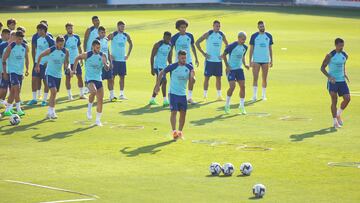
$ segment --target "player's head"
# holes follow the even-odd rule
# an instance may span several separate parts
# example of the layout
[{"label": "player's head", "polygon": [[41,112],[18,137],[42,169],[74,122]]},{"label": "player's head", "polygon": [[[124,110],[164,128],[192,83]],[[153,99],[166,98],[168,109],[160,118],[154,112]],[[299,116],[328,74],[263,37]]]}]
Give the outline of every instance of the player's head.
[{"label": "player's head", "polygon": [[177,20],[175,26],[177,30],[183,33],[185,33],[188,26],[188,22],[186,20],[182,19],[181,20]]},{"label": "player's head", "polygon": [[60,36],[57,36],[56,41],[56,48],[59,49],[63,49],[64,47],[65,39],[62,35],[58,35]]},{"label": "player's head", "polygon": [[216,20],[213,22],[213,31],[217,32],[220,30],[221,24],[220,26],[220,21]]},{"label": "player's head", "polygon": [[10,31],[11,33],[10,29],[5,28],[5,29],[2,30],[1,35],[1,39],[5,41],[8,41],[10,37]]},{"label": "player's head", "polygon": [[9,19],[7,21],[7,27],[11,30],[15,30],[17,21],[13,18]]},{"label": "player's head", "polygon": [[163,37],[163,41],[164,39],[165,43],[169,43],[171,39],[172,34],[168,31],[165,31]]},{"label": "player's head", "polygon": [[100,21],[98,16],[93,16],[92,18],[92,22],[95,27],[98,27],[100,25]]},{"label": "player's head", "polygon": [[48,28],[48,24],[47,20],[41,20],[39,23],[45,24]]},{"label": "player's head", "polygon": [[242,31],[238,33],[238,43],[240,44],[244,44],[246,40],[247,34],[246,36],[246,32]]},{"label": "player's head", "polygon": [[96,41],[95,39],[92,43],[92,51],[96,53],[99,53],[100,51],[100,41],[96,39]]},{"label": "player's head", "polygon": [[69,22],[65,24],[65,27],[68,35],[69,33],[69,35],[73,34],[73,24]]},{"label": "player's head", "polygon": [[98,28],[99,39],[100,37],[101,39],[105,37],[106,35],[106,31],[105,27],[101,26]]},{"label": "player's head", "polygon": [[16,31],[11,31],[10,33],[10,37],[9,41],[12,42],[16,41]]},{"label": "player's head", "polygon": [[46,35],[47,31],[47,27],[46,24],[42,23],[41,23],[37,25],[37,31],[40,36],[42,36]]},{"label": "player's head", "polygon": [[186,56],[187,54],[185,50],[180,50],[178,53],[178,60],[179,64],[183,65],[186,64]]},{"label": "player's head", "polygon": [[258,26],[259,32],[265,32],[265,23],[262,21],[258,21]]},{"label": "player's head", "polygon": [[336,50],[341,51],[344,47],[344,40],[341,38],[336,38],[335,40],[335,44]]},{"label": "player's head", "polygon": [[26,29],[24,27],[20,26],[16,28],[16,31],[20,31],[24,33],[25,35]]},{"label": "player's head", "polygon": [[24,36],[23,32],[19,31],[16,31],[15,34],[16,38],[15,42],[18,44],[22,43],[23,41]]},{"label": "player's head", "polygon": [[125,23],[122,21],[118,21],[117,26],[118,31],[120,32],[124,32],[125,28]]}]

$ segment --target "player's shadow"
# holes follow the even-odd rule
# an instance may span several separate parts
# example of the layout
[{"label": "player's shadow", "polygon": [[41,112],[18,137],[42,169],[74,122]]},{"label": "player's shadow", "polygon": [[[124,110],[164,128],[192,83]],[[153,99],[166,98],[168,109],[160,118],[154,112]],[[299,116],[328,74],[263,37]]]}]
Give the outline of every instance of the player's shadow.
[{"label": "player's shadow", "polygon": [[47,121],[49,119],[43,118],[45,119],[38,120],[32,123],[26,124],[22,124],[22,123],[19,125],[13,126],[9,124],[10,125],[4,125],[0,127],[0,134],[5,135],[9,135],[13,134],[17,132],[21,132],[31,130],[36,130],[40,128],[36,127],[38,125],[42,123]]},{"label": "player's shadow", "polygon": [[[27,105],[27,103],[31,100],[24,102],[23,109],[26,110],[35,108],[44,107],[40,105],[41,101],[39,100],[37,104],[33,105]],[[65,97],[61,97],[56,99],[56,104],[63,104],[75,101],[76,100],[71,101],[67,99],[69,98],[67,96]]]},{"label": "player's shadow", "polygon": [[190,121],[190,123],[196,126],[200,126],[205,125],[209,123],[211,123],[215,121],[220,121],[231,118],[238,116],[237,114],[230,115],[226,115],[220,114],[222,115],[214,116],[216,117],[205,118],[197,120]]},{"label": "player's shadow", "polygon": [[118,113],[120,113],[124,115],[140,115],[148,113],[155,113],[165,109],[168,109],[163,107],[160,105],[155,106],[147,105],[146,105],[138,108],[122,111]]},{"label": "player's shadow", "polygon": [[[262,99],[254,101],[250,100],[245,102],[244,105],[245,106],[250,106],[263,100],[260,100]],[[239,107],[239,104],[231,104],[230,107],[231,109],[235,109]],[[218,107],[217,110],[218,111],[223,111],[224,109],[223,105],[222,107]]]},{"label": "player's shadow", "polygon": [[168,140],[170,141],[166,141],[158,143],[145,146],[140,147],[132,150],[127,150],[131,147],[125,147],[119,151],[128,157],[134,157],[143,154],[155,154],[161,151],[159,148],[163,147],[172,143],[176,141],[174,140]]},{"label": "player's shadow", "polygon": [[[77,110],[81,109],[86,108],[88,107],[88,103],[84,103],[86,104],[78,105],[73,105],[64,107],[56,110],[57,113],[64,112],[72,111],[73,110]],[[97,102],[94,102],[93,105],[94,108],[96,108]],[[104,105],[110,102],[111,101],[104,101],[103,104]]]},{"label": "player's shadow", "polygon": [[41,134],[37,134],[33,136],[31,137],[39,142],[45,142],[50,141],[54,139],[62,139],[70,137],[76,134],[81,132],[92,128],[96,126],[94,125],[89,126],[84,128],[78,128],[73,130],[67,131],[59,132],[44,136],[39,135]]},{"label": "player's shadow", "polygon": [[213,101],[204,102],[200,102],[193,104],[188,104],[188,109],[193,109],[198,108],[209,105],[215,103],[220,102],[216,100]]},{"label": "player's shadow", "polygon": [[319,130],[313,131],[308,132],[300,134],[294,134],[290,135],[290,137],[292,142],[296,142],[303,141],[305,139],[314,137],[318,135],[324,135],[336,132],[337,130],[333,127],[327,127],[329,128],[324,128]]}]

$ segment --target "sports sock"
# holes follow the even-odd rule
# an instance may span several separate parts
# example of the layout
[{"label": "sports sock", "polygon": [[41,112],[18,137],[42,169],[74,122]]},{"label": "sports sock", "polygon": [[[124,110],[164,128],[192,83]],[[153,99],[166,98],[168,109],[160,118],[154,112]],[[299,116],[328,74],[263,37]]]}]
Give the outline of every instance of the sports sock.
[{"label": "sports sock", "polygon": [[207,90],[204,90],[204,97],[207,97]]},{"label": "sports sock", "polygon": [[110,90],[109,93],[110,91],[110,98],[114,98],[114,90]]},{"label": "sports sock", "polygon": [[16,107],[17,111],[21,111],[21,102],[17,102],[16,105]]},{"label": "sports sock", "polygon": [[102,113],[97,112],[96,115],[96,121],[100,121]]},{"label": "sports sock", "polygon": [[37,96],[40,97],[41,95],[41,90],[37,90],[36,93],[37,91]]},{"label": "sports sock", "polygon": [[44,100],[46,102],[47,101],[48,93],[44,92],[43,102]]},{"label": "sports sock", "polygon": [[88,103],[88,112],[91,112],[91,110],[93,103]]},{"label": "sports sock", "polygon": [[32,92],[33,100],[37,100],[37,92],[35,91],[36,92]]},{"label": "sports sock", "polygon": [[337,124],[338,124],[338,123],[336,116],[334,119],[333,117],[334,125]]},{"label": "sports sock", "polygon": [[80,96],[83,96],[84,94],[84,90],[81,86],[79,89],[80,93]]},{"label": "sports sock", "polygon": [[337,116],[341,116],[342,113],[344,109],[339,108],[337,111]]},{"label": "sports sock", "polygon": [[262,88],[262,96],[263,98],[266,97],[266,88]]},{"label": "sports sock", "polygon": [[188,90],[188,99],[192,99],[192,90]]},{"label": "sports sock", "polygon": [[6,108],[6,111],[8,111],[12,110],[13,106],[13,104],[8,104]]},{"label": "sports sock", "polygon": [[68,96],[69,97],[71,97],[72,96],[71,89],[69,89],[67,90]]},{"label": "sports sock", "polygon": [[230,104],[231,96],[227,96],[226,99],[226,106],[230,106]]},{"label": "sports sock", "polygon": [[221,94],[221,90],[217,90],[217,96],[219,97],[223,96]]},{"label": "sports sock", "polygon": [[163,101],[167,101],[167,97],[165,97],[164,96]]},{"label": "sports sock", "polygon": [[240,98],[240,102],[239,107],[244,107],[245,98],[244,100],[244,98]]},{"label": "sports sock", "polygon": [[258,87],[257,86],[253,86],[253,97],[256,98],[257,96],[257,91]]},{"label": "sports sock", "polygon": [[124,90],[120,90],[120,96],[123,96],[124,94]]}]

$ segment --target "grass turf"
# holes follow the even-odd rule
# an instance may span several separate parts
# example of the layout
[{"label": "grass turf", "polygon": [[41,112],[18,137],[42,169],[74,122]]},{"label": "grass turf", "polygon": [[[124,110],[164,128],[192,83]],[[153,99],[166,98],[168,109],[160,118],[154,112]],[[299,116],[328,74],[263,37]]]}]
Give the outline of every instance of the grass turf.
[{"label": "grass turf", "polygon": [[[128,73],[125,90],[129,101],[105,104],[103,116],[104,127],[89,127],[85,115],[87,102],[79,100],[67,102],[64,79],[62,83],[57,106],[58,120],[52,121],[44,120],[48,108],[43,107],[25,108],[26,115],[19,126],[10,126],[7,119],[2,118],[0,122],[0,179],[20,180],[69,189],[99,195],[101,202],[239,202],[252,201],[251,187],[256,183],[263,183],[267,188],[267,193],[261,202],[357,202],[360,198],[360,183],[359,168],[329,167],[327,162],[346,162],[359,161],[359,124],[360,102],[358,96],[353,96],[350,105],[344,113],[345,127],[337,131],[331,130],[330,99],[326,90],[326,80],[320,72],[320,65],[325,54],[332,50],[334,37],[342,36],[346,42],[345,48],[349,55],[347,68],[351,81],[350,86],[351,92],[360,92],[359,47],[360,41],[359,12],[350,10],[320,9],[243,7],[239,9],[226,8],[213,9],[125,10],[113,10],[14,12],[0,13],[1,21],[14,16],[19,24],[27,28],[27,40],[35,31],[36,24],[42,19],[48,19],[50,32],[55,35],[64,33],[64,24],[69,21],[75,23],[75,32],[82,36],[93,15],[97,15],[108,31],[114,31],[117,20],[124,20],[127,24],[127,30],[134,42],[133,52],[128,62]],[[223,102],[215,102],[214,79],[210,85],[209,94],[210,100],[190,107],[185,128],[186,141],[171,142],[168,108],[146,106],[155,80],[150,74],[149,57],[153,43],[161,38],[163,31],[169,30],[175,34],[174,21],[179,18],[187,18],[190,23],[188,31],[193,33],[196,39],[211,28],[213,19],[219,19],[229,42],[235,41],[238,31],[243,30],[250,34],[256,31],[256,23],[260,18],[267,23],[267,29],[274,36],[274,66],[269,75],[268,101],[246,106],[248,113],[268,113],[268,116],[249,115],[245,116],[236,115],[238,99],[235,95],[232,100],[233,107],[230,115],[223,115]],[[18,185],[0,181],[1,202],[33,202],[81,198],[75,195]],[[237,170],[232,177],[208,177],[208,165],[214,161],[222,163],[232,162]],[[197,78],[194,94],[196,100],[202,100],[203,57],[199,56],[201,66],[196,68]],[[254,167],[254,173],[249,177],[238,176],[240,163],[250,161]],[[30,76],[24,82],[22,97],[25,102],[31,98]],[[270,147],[270,151],[242,151],[240,145]],[[245,70],[248,100],[252,97],[251,72]],[[223,95],[229,85],[223,77]],[[145,127],[142,129],[130,129],[121,125]],[[73,84],[73,93],[78,92],[75,78]],[[292,121],[280,120],[289,115]],[[199,140],[202,144],[192,142]],[[107,90],[104,98],[108,98]],[[118,83],[116,89],[119,94]]]}]

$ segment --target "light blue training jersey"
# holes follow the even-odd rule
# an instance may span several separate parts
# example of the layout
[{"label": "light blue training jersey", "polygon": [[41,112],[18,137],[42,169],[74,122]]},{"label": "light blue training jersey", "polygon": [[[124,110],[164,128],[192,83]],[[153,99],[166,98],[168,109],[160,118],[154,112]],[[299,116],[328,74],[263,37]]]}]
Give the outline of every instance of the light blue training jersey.
[{"label": "light blue training jersey", "polygon": [[211,29],[208,33],[208,36],[206,40],[206,53],[211,56],[207,59],[205,60],[212,62],[221,62],[221,51],[224,34],[220,31],[219,32],[215,32],[212,30]]},{"label": "light blue training jersey", "polygon": [[225,53],[230,55],[229,56],[228,63],[230,67],[229,67],[231,70],[242,69],[242,60],[246,53],[248,48],[247,46],[243,44],[241,45],[236,41],[227,46],[225,50]]},{"label": "light blue training jersey", "polygon": [[76,58],[79,54],[79,52],[78,48],[81,44],[81,41],[79,36],[75,34],[71,35],[68,35],[68,34],[64,36],[65,40],[65,48],[67,48],[69,52],[69,62],[70,64],[74,64]]},{"label": "light blue training jersey", "polygon": [[[54,46],[55,42],[53,38],[49,35],[46,35],[43,37],[39,35],[37,35],[33,38],[32,45],[32,46],[36,47],[35,63],[38,59],[40,55],[40,54],[49,48],[53,46]],[[41,59],[40,64],[43,65],[47,62],[47,56]]]},{"label": "light blue training jersey", "polygon": [[272,35],[266,32],[261,34],[262,33],[257,32],[252,35],[250,41],[250,45],[253,45],[254,47],[253,56],[252,61],[256,63],[269,63],[270,61],[270,53],[269,48],[272,44],[273,46],[273,40]]},{"label": "light blue training jersey", "polygon": [[14,73],[19,75],[23,75],[24,71],[25,58],[26,54],[27,45],[24,43],[18,44],[14,42],[13,42],[7,47],[11,49],[10,54],[7,60],[7,71],[10,75],[10,73]]},{"label": "light blue training jersey", "polygon": [[98,33],[98,28],[97,28],[94,26],[93,26],[89,28],[89,34],[88,39],[86,45],[86,52],[88,52],[92,50],[92,44],[95,39],[99,36]]},{"label": "light blue training jersey", "polygon": [[50,53],[48,56],[48,62],[47,67],[45,73],[47,75],[49,75],[53,77],[60,78],[62,77],[62,68],[65,61],[66,55],[66,48],[60,49],[58,49],[54,46],[53,45],[50,49]]},{"label": "light blue training jersey", "polygon": [[100,51],[106,56],[107,60],[109,60],[109,56],[108,55],[109,51],[108,38],[106,37],[102,38],[98,37],[99,38],[95,38],[100,41]]},{"label": "light blue training jersey", "polygon": [[87,53],[87,58],[85,64],[85,77],[86,81],[94,80],[97,81],[102,81],[102,71],[104,64],[103,66],[102,58],[103,54],[104,53],[100,52],[97,54],[92,51],[88,52]]},{"label": "light blue training jersey", "polygon": [[120,32],[116,31],[114,32],[113,33],[113,37],[111,41],[111,54],[113,57],[114,61],[118,61],[125,62],[126,50],[126,45],[128,38],[128,34],[124,32]]},{"label": "light blue training jersey", "polygon": [[157,52],[155,56],[153,67],[158,70],[160,69],[164,69],[168,64],[168,57],[171,50],[171,44],[169,43],[165,43],[164,40],[162,40],[158,42],[158,48]]},{"label": "light blue training jersey", "polygon": [[186,90],[188,79],[189,81],[191,71],[193,71],[193,67],[191,64],[181,65],[177,64],[179,63],[175,63],[168,66],[164,69],[165,74],[166,73],[170,72],[170,93],[173,94],[180,96],[186,96]]},{"label": "light blue training jersey", "polygon": [[329,69],[329,74],[330,76],[335,78],[336,82],[341,82],[345,81],[345,71],[344,73],[345,64],[348,58],[348,56],[344,51],[338,52],[335,51],[337,50],[334,50],[330,52],[331,58],[329,64],[328,63]]},{"label": "light blue training jersey", "polygon": [[176,54],[174,54],[175,56],[175,62],[179,61],[178,60],[178,52],[181,50],[185,50],[187,53],[186,63],[192,63],[191,49],[191,45],[195,44],[194,43],[194,38],[192,34],[190,33],[186,33],[183,35],[180,34],[180,33],[176,33],[171,39],[171,42],[172,46],[175,46],[175,50]]}]

